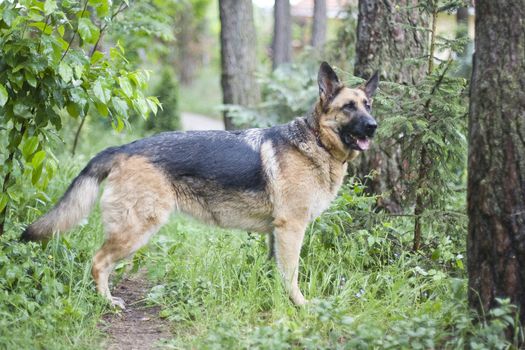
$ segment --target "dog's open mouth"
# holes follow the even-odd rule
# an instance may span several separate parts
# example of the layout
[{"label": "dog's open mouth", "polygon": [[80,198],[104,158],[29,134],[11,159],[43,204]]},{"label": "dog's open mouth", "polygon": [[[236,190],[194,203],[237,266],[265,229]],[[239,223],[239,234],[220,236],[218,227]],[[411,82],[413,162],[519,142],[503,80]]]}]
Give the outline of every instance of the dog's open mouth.
[{"label": "dog's open mouth", "polygon": [[363,151],[368,150],[370,145],[370,140],[367,138],[363,139],[356,139],[356,145]]},{"label": "dog's open mouth", "polygon": [[371,143],[369,138],[365,136],[366,137],[358,136],[354,136],[347,132],[344,136],[344,141],[348,147],[359,151],[365,151],[369,149]]}]

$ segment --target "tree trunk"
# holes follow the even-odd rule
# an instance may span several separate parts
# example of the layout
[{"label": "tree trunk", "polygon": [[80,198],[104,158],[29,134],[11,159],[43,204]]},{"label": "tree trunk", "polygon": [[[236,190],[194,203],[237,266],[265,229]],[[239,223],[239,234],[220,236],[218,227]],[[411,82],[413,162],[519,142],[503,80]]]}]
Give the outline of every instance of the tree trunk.
[{"label": "tree trunk", "polygon": [[[223,104],[235,104],[245,106],[249,106],[257,104],[260,98],[259,88],[255,78],[256,67],[255,36],[255,29],[254,25],[252,4],[251,0],[219,0],[221,27],[221,63],[222,69],[221,82],[223,93]],[[229,130],[236,128],[226,111],[224,117],[225,128]]]},{"label": "tree trunk", "polygon": [[[426,33],[417,28],[427,27],[428,21],[427,17],[416,8],[417,0],[394,0],[390,1],[368,0],[359,0],[359,6],[356,51],[356,58],[354,70],[354,74],[363,78],[368,79],[375,70],[379,70],[382,79],[393,82],[410,84],[419,80],[425,75],[425,63],[423,59],[419,65],[406,59],[424,57],[428,41]],[[395,144],[394,140],[383,140],[374,144],[373,148],[361,156],[361,160],[356,169],[357,174],[362,178],[371,172],[376,174],[373,178],[366,181],[368,192],[376,194],[385,194],[378,202],[378,206],[391,212],[401,212],[403,205],[406,189],[402,176],[405,172],[400,147]]]},{"label": "tree trunk", "polygon": [[468,24],[469,12],[468,7],[459,7],[457,10],[456,15],[456,19],[458,26],[468,26]]},{"label": "tree trunk", "polygon": [[525,324],[525,43],[525,0],[506,0],[498,1],[476,0],[475,39],[476,50],[472,77],[469,122],[468,203],[469,222],[467,248],[469,283],[469,303],[483,315],[497,304],[495,298],[508,298],[519,307],[521,324]]},{"label": "tree trunk", "polygon": [[176,38],[177,36],[176,45],[177,49],[176,53],[177,57],[177,68],[179,79],[182,84],[189,84],[194,77],[195,71],[199,64],[198,57],[195,53],[194,47],[200,42],[200,33],[197,29],[195,23],[195,17],[192,3],[186,2],[181,2],[182,9],[177,14],[176,25],[177,31]]},{"label": "tree trunk", "polygon": [[[460,7],[457,9],[456,16],[456,22],[457,26],[456,33],[456,38],[464,38],[468,37],[468,28],[469,12],[468,7]],[[461,56],[464,57],[467,55],[466,45],[460,53]]]},{"label": "tree trunk", "polygon": [[326,0],[314,0],[314,9],[312,29],[311,46],[320,52],[325,44],[326,38],[327,14],[326,4]]},{"label": "tree trunk", "polygon": [[289,0],[275,0],[274,11],[274,28],[272,48],[273,66],[273,70],[283,63],[290,62],[292,54],[291,39],[291,16]]}]

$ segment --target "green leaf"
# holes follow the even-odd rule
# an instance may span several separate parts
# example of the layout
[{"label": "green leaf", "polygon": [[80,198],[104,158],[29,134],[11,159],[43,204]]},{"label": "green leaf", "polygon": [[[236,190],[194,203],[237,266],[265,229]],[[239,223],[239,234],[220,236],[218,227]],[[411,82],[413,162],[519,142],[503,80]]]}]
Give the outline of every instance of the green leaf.
[{"label": "green leaf", "polygon": [[16,203],[17,203],[20,201],[21,193],[15,189],[15,186],[12,186],[7,189],[7,193],[10,199]]},{"label": "green leaf", "polygon": [[74,103],[71,102],[66,105],[66,109],[71,117],[76,118],[80,115],[81,110],[79,106],[75,103]]},{"label": "green leaf", "polygon": [[56,39],[59,44],[61,49],[64,50],[66,50],[69,45],[69,43],[62,38],[61,37],[57,37]]},{"label": "green leaf", "polygon": [[7,204],[9,199],[8,195],[4,193],[0,193],[0,213],[3,212],[3,211]]},{"label": "green leaf", "polygon": [[13,111],[15,115],[25,118],[31,118],[32,116],[31,112],[30,111],[30,106],[29,106],[23,102],[16,102],[14,106],[13,107]]},{"label": "green leaf", "polygon": [[96,98],[97,97],[102,103],[106,103],[110,100],[111,96],[111,91],[103,86],[102,82],[98,79],[93,85],[93,92]]},{"label": "green leaf", "polygon": [[128,78],[124,76],[125,77],[120,77],[118,78],[119,84],[122,89],[122,90],[127,97],[132,97],[133,93],[133,88]]},{"label": "green leaf", "polygon": [[136,111],[145,119],[148,117],[149,108],[145,98],[141,98],[139,99],[133,100],[133,105]]},{"label": "green leaf", "polygon": [[104,57],[104,54],[98,50],[94,52],[90,60],[90,62],[92,65],[96,63]]},{"label": "green leaf", "polygon": [[128,116],[128,106],[126,102],[122,99],[118,97],[113,97],[111,101],[114,109],[118,116],[122,116],[125,118],[129,117]]},{"label": "green leaf", "polygon": [[103,117],[107,117],[109,113],[108,107],[103,103],[98,103],[97,101],[96,106],[97,110]]},{"label": "green leaf", "polygon": [[79,20],[78,27],[78,31],[81,38],[85,41],[89,42],[92,38],[90,27],[92,24],[90,20],[86,18],[80,18]]},{"label": "green leaf", "polygon": [[33,186],[35,186],[40,178],[42,173],[43,168],[43,164],[40,164],[39,166],[33,169],[32,174],[32,179],[31,179]]},{"label": "green leaf", "polygon": [[62,79],[67,83],[71,81],[73,77],[73,71],[71,67],[66,63],[63,61],[59,63],[58,72]]},{"label": "green leaf", "polygon": [[44,159],[45,159],[46,153],[44,150],[39,150],[33,157],[31,163],[34,169],[41,165]]},{"label": "green leaf", "polygon": [[462,270],[464,269],[464,265],[461,259],[457,259],[459,260],[456,260],[456,264],[458,268]]},{"label": "green leaf", "polygon": [[93,24],[89,18],[80,18],[79,21],[78,26],[78,30],[79,34],[82,39],[83,40],[91,44],[94,44],[97,40],[99,35],[99,31],[97,27]]},{"label": "green leaf", "polygon": [[51,179],[52,178],[53,178],[57,170],[57,167],[55,161],[51,160],[46,162],[46,169],[47,177]]},{"label": "green leaf", "polygon": [[109,15],[109,10],[111,6],[111,1],[109,0],[89,0],[89,4],[96,8],[97,14],[100,17],[104,17]]},{"label": "green leaf", "polygon": [[44,11],[45,15],[49,15],[53,13],[57,8],[57,4],[55,0],[46,0],[44,4]]},{"label": "green leaf", "polygon": [[26,69],[25,71],[24,69],[24,75],[26,79],[26,80],[30,86],[35,87],[37,86],[37,82],[35,77],[32,72]]},{"label": "green leaf", "polygon": [[6,89],[1,83],[0,85],[0,107],[4,106],[6,103],[8,99],[8,94]]},{"label": "green leaf", "polygon": [[15,9],[3,8],[3,14],[2,18],[3,20],[7,25],[7,26],[11,27],[12,23],[18,16],[18,11],[14,10]]},{"label": "green leaf", "polygon": [[154,100],[154,98],[150,97],[149,96],[146,100],[147,103],[150,109],[153,113],[155,115],[156,115],[158,110],[158,106],[157,101]]},{"label": "green leaf", "polygon": [[112,124],[112,125],[114,129],[118,132],[121,132],[123,130],[124,126],[124,124],[121,118],[119,117],[116,118],[116,125],[114,120]]},{"label": "green leaf", "polygon": [[81,78],[84,71],[84,66],[82,65],[74,65],[73,70],[74,70],[74,74],[77,79],[79,79]]},{"label": "green leaf", "polygon": [[25,143],[22,149],[22,153],[25,159],[28,160],[31,155],[35,152],[38,146],[39,141],[37,136],[33,136],[29,138],[28,138]]},{"label": "green leaf", "polygon": [[46,25],[46,23],[39,21],[41,22],[33,22],[29,24],[29,26],[38,28],[43,33],[48,35],[52,33],[53,27],[49,25]]},{"label": "green leaf", "polygon": [[141,75],[136,72],[129,74],[129,77],[134,84],[138,87],[139,87],[143,84],[143,80],[141,76]]}]

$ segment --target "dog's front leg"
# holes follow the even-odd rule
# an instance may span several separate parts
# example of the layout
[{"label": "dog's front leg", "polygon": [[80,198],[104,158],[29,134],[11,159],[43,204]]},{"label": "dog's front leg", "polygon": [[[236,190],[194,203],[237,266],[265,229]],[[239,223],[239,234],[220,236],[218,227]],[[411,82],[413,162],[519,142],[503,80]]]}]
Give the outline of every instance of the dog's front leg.
[{"label": "dog's front leg", "polygon": [[297,305],[303,305],[307,302],[300,290],[298,284],[298,273],[300,252],[306,227],[306,223],[295,221],[297,220],[276,219],[274,222],[274,251],[277,264],[282,276],[284,280],[285,286],[293,302]]}]

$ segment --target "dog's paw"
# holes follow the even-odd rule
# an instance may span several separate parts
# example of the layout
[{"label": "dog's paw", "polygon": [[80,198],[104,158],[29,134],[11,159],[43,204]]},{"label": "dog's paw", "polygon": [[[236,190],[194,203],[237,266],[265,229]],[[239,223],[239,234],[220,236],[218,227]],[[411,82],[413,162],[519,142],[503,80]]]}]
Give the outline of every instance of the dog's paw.
[{"label": "dog's paw", "polygon": [[306,300],[302,294],[297,294],[299,295],[294,295],[292,298],[293,303],[297,306],[303,306],[307,304],[308,304],[309,301],[307,299]]},{"label": "dog's paw", "polygon": [[126,309],[125,305],[125,301],[123,299],[119,297],[115,297],[113,296],[110,301],[112,306],[120,308],[121,310],[125,310]]},{"label": "dog's paw", "polygon": [[295,303],[295,305],[300,307],[308,305],[311,302],[307,299],[304,299],[304,298],[300,301]]}]

